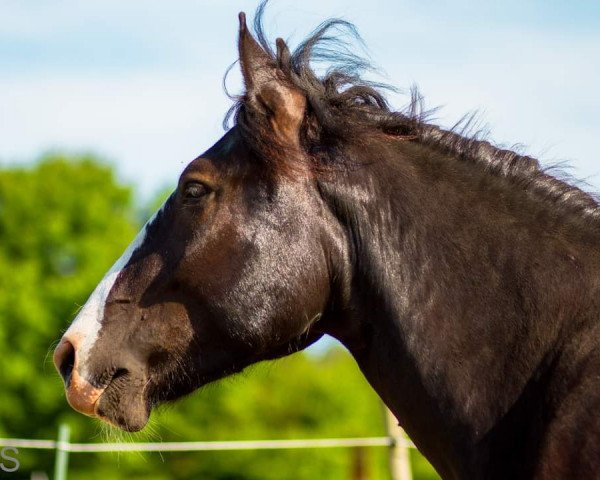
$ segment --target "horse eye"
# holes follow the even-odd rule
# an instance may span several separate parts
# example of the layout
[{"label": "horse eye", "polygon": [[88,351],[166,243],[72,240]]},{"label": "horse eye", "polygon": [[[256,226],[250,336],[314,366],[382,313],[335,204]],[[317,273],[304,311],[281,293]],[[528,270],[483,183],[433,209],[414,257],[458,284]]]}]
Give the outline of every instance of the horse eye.
[{"label": "horse eye", "polygon": [[209,193],[210,193],[210,189],[204,184],[199,182],[190,182],[185,185],[184,192],[184,199],[198,199]]}]

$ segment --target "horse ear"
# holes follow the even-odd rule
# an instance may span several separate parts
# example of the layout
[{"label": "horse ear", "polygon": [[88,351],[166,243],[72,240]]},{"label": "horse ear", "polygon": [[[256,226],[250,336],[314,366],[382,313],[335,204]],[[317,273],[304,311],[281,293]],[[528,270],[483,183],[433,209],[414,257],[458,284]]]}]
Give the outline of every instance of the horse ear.
[{"label": "horse ear", "polygon": [[299,134],[306,106],[306,99],[303,93],[292,85],[289,75],[283,72],[289,71],[290,53],[283,39],[277,39],[277,58],[273,58],[271,54],[265,51],[247,29],[245,13],[241,12],[239,16],[240,23],[239,32],[239,56],[242,73],[246,89],[245,100],[245,105],[256,113],[268,117],[274,133],[278,136],[277,140],[285,145],[299,146]]}]

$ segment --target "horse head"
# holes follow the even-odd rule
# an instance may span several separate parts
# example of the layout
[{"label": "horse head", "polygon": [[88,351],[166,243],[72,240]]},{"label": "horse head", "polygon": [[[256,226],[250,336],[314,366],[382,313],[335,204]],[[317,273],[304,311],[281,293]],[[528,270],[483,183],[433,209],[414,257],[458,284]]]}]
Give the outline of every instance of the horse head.
[{"label": "horse head", "polygon": [[[307,346],[324,334],[316,323],[325,321],[329,310],[337,256],[343,254],[333,216],[323,205],[308,158],[299,143],[306,106],[306,96],[292,83],[288,47],[279,39],[276,53],[262,47],[248,31],[244,14],[240,14],[239,58],[246,89],[237,113],[238,122],[216,144],[189,164],[181,175],[176,189],[98,285],[64,335],[54,354],[54,363],[64,379],[68,401],[77,411],[100,418],[128,431],[143,429],[153,405],[180,397],[209,382],[238,371],[255,362],[292,353]],[[248,141],[250,124],[254,141]]]}]

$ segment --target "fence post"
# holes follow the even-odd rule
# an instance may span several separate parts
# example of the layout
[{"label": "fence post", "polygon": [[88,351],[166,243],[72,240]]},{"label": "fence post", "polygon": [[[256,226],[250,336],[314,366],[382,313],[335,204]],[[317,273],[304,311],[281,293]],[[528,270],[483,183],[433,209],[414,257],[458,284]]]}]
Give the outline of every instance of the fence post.
[{"label": "fence post", "polygon": [[66,480],[67,478],[68,459],[69,453],[68,448],[70,433],[70,429],[69,425],[63,423],[59,427],[58,439],[56,449],[55,463],[54,480]]},{"label": "fence post", "polygon": [[388,436],[392,437],[394,441],[390,448],[389,459],[391,476],[392,480],[412,480],[412,473],[410,461],[409,450],[405,443],[407,438],[403,429],[398,425],[398,421],[394,415],[388,408],[384,406]]}]

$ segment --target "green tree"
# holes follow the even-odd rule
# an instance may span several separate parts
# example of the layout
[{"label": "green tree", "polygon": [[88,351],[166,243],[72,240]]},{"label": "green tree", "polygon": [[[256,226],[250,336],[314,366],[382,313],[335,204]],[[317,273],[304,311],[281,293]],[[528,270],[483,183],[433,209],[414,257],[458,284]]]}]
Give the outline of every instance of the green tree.
[{"label": "green tree", "polygon": [[129,241],[137,229],[131,189],[118,184],[110,167],[89,156],[66,157],[61,155],[47,155],[30,167],[13,167],[0,170],[0,366],[2,390],[0,397],[0,436],[54,437],[58,418],[68,419],[78,426],[84,422],[66,409],[62,389],[51,362],[52,346],[73,318],[78,306],[82,304],[99,279]]}]

